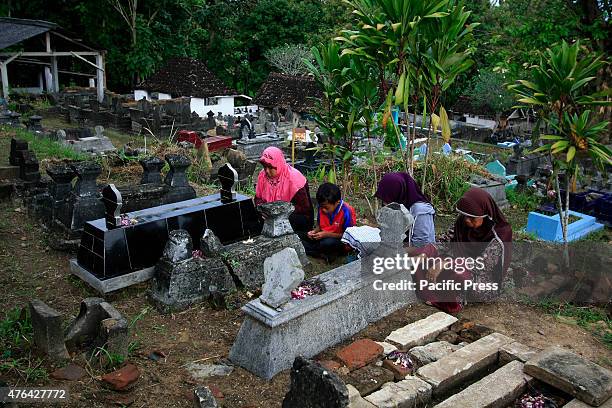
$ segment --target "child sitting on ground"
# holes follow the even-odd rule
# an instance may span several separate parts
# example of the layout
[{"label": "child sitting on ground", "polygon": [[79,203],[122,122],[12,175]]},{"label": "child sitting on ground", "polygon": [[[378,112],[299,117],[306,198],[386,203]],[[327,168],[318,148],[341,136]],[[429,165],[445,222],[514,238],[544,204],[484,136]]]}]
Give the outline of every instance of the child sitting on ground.
[{"label": "child sitting on ground", "polygon": [[321,256],[325,258],[329,261],[333,258],[347,253],[347,246],[341,242],[341,238],[346,228],[354,226],[356,222],[355,211],[353,208],[342,200],[340,188],[336,185],[331,183],[323,183],[318,189],[316,197],[318,204],[318,226],[313,230],[308,232],[306,237],[302,237],[302,241],[307,255],[315,257]]}]

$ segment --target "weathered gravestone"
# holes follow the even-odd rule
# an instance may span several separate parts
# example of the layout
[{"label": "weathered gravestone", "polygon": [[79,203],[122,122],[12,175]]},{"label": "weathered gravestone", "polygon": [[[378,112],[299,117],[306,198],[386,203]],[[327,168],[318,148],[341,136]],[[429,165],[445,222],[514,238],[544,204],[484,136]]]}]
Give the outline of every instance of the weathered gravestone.
[{"label": "weathered gravestone", "polygon": [[293,363],[291,374],[291,379],[290,388],[283,401],[282,408],[293,408],[297,407],[304,408],[349,408],[349,392],[346,385],[337,375],[314,362],[298,356]]},{"label": "weathered gravestone", "polygon": [[62,328],[63,315],[48,306],[40,300],[36,299],[30,302],[29,306],[32,323],[34,344],[38,349],[46,354],[53,360],[64,360],[70,357],[65,346]]},{"label": "weathered gravestone", "polygon": [[260,297],[261,302],[274,308],[277,308],[288,302],[291,298],[291,291],[296,288],[304,280],[304,273],[297,252],[292,248],[285,248],[285,249],[271,256],[264,261],[264,269],[265,281],[262,288],[262,294]]},{"label": "weathered gravestone", "polygon": [[[226,293],[236,288],[235,284],[228,268],[221,257],[194,257],[192,239],[188,232],[183,230],[176,230],[171,232],[162,257],[156,266],[155,272],[150,291],[149,298],[159,311],[165,313],[181,310],[208,298],[213,291],[218,291]],[[206,230],[209,241],[213,235],[211,230]]]}]

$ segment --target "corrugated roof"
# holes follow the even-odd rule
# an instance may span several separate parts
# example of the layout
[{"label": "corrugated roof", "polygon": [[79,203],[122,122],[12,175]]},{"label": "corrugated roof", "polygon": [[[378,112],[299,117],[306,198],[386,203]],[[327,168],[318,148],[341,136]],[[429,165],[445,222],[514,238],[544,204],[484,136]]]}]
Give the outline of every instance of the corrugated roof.
[{"label": "corrugated roof", "polygon": [[189,58],[175,58],[168,61],[166,65],[140,84],[137,88],[153,92],[160,92],[169,94],[173,97],[195,97],[204,98],[218,96],[228,96],[237,95],[238,92],[228,87],[209,70],[204,63],[198,60]]},{"label": "corrugated roof", "polygon": [[294,112],[309,112],[315,104],[313,98],[319,99],[323,96],[322,91],[312,76],[299,76],[277,73],[271,73],[268,77],[257,93],[252,103],[261,106],[271,108],[277,107],[286,109],[289,105]]},{"label": "corrugated roof", "polygon": [[9,18],[3,17],[5,18],[0,18],[0,50],[21,42],[27,39],[59,27],[56,24],[44,21],[23,19]]}]

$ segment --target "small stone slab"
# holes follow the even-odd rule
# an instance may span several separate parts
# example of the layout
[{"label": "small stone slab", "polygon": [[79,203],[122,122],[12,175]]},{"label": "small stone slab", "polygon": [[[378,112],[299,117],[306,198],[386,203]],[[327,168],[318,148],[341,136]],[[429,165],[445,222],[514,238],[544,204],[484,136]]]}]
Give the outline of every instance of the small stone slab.
[{"label": "small stone slab", "polygon": [[350,384],[346,384],[349,394],[349,401],[348,408],[376,408],[376,407],[364,399],[356,388]]},{"label": "small stone slab", "polygon": [[475,376],[497,362],[499,348],[514,341],[513,339],[498,333],[493,333],[450,354],[433,363],[420,368],[417,372],[418,376],[434,386],[434,395],[439,395],[444,394],[470,378]]},{"label": "small stone slab", "polygon": [[601,405],[612,396],[612,372],[565,349],[558,347],[551,347],[536,355],[525,364],[525,372],[530,375],[567,393],[590,405],[597,406]]},{"label": "small stone slab", "polygon": [[437,341],[421,346],[414,347],[410,350],[409,354],[423,366],[432,363],[461,348],[461,346],[451,344],[445,341]]},{"label": "small stone slab", "polygon": [[233,371],[233,367],[228,365],[220,364],[205,364],[191,363],[186,366],[186,368],[195,379],[199,380],[206,379],[213,376],[227,376]]},{"label": "small stone slab", "polygon": [[524,363],[533,357],[540,352],[540,350],[526,345],[519,342],[514,342],[503,346],[500,350],[499,357],[499,361],[502,366],[510,362],[516,360]]},{"label": "small stone slab", "polygon": [[372,362],[382,355],[384,348],[370,339],[361,339],[352,343],[348,346],[338,351],[336,355],[351,371],[363,367],[371,362]]},{"label": "small stone slab", "polygon": [[423,345],[433,340],[442,332],[448,329],[451,325],[457,321],[457,318],[443,312],[439,312],[431,315],[424,319],[417,321],[392,332],[385,340],[390,343],[395,344],[399,347],[405,350],[409,349],[415,346]]},{"label": "small stone slab", "polygon": [[416,377],[412,376],[396,383],[388,383],[383,385],[382,389],[366,397],[365,400],[371,403],[378,408],[400,408],[425,407],[432,397],[432,388],[430,384]]},{"label": "small stone slab", "polygon": [[347,376],[346,381],[347,383],[351,384],[359,391],[360,395],[367,395],[381,388],[383,384],[394,380],[394,374],[385,368],[372,365],[368,365],[366,366],[354,371]]},{"label": "small stone slab", "polygon": [[397,348],[396,346],[386,342],[375,342],[378,344],[382,346],[383,348],[383,355],[385,355],[385,356],[391,353],[392,352],[397,350]]},{"label": "small stone slab", "polygon": [[511,405],[514,401],[524,393],[528,382],[532,381],[531,377],[523,373],[523,368],[524,364],[518,361],[513,361],[463,390],[435,406],[435,408],[471,408],[475,407],[484,408],[504,408]]}]

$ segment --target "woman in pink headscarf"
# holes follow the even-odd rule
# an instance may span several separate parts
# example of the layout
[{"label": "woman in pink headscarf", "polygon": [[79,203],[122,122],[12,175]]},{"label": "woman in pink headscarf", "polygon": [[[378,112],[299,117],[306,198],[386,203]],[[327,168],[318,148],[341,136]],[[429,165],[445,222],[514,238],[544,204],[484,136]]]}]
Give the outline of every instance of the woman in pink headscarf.
[{"label": "woman in pink headscarf", "polygon": [[311,201],[307,179],[298,170],[287,164],[282,151],[276,147],[268,147],[263,151],[260,161],[264,168],[259,174],[257,179],[255,202],[257,205],[270,202],[281,201],[291,202],[295,207],[294,212],[290,215],[289,220],[295,233],[312,231],[314,218],[313,211],[313,206]]}]

